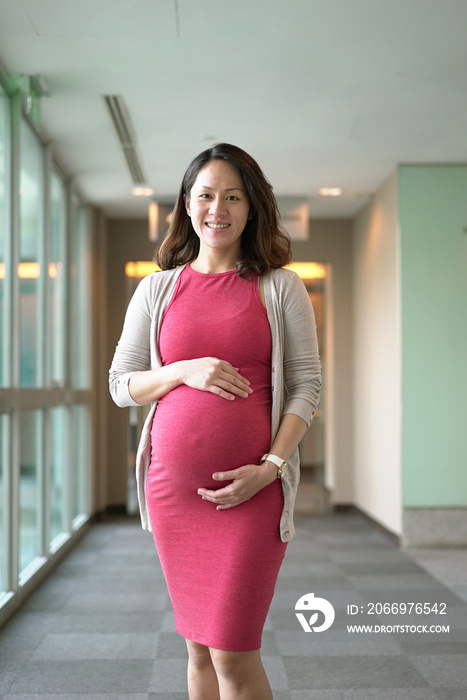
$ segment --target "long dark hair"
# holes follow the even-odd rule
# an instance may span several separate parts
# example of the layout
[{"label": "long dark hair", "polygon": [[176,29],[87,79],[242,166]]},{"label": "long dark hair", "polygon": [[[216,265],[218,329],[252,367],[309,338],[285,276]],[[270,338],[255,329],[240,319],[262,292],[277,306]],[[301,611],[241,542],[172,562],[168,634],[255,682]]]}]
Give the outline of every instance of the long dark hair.
[{"label": "long dark hair", "polygon": [[211,160],[225,160],[236,168],[241,177],[249,198],[250,206],[250,216],[241,237],[241,250],[237,265],[238,274],[243,275],[248,271],[261,275],[268,273],[272,269],[282,267],[291,261],[291,246],[289,236],[280,225],[278,208],[271,185],[257,163],[248,153],[236,146],[225,143],[218,143],[198,155],[189,165],[184,175],[167,235],[155,255],[155,260],[163,271],[197,259],[199,251],[199,239],[193,228],[191,220],[186,211],[184,196],[190,200],[191,190],[199,173]]}]

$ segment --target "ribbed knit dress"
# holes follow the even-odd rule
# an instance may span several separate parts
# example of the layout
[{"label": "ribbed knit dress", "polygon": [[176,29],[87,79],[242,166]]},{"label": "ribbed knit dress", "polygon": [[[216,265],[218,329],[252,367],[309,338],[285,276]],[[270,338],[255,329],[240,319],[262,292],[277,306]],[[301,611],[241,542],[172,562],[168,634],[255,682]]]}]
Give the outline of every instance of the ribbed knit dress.
[{"label": "ribbed knit dress", "polygon": [[233,271],[216,274],[204,274],[195,271],[188,265],[180,275],[172,298],[165,312],[160,332],[159,345],[163,364],[204,357],[215,357],[230,362],[250,383],[253,393],[245,399],[238,397],[230,401],[212,393],[180,385],[159,400],[154,416],[151,434],[152,457],[146,483],[146,495],[151,526],[173,606],[177,631],[186,638],[213,648],[234,651],[260,649],[262,632],[286,546],[280,539],[279,525],[283,504],[281,482],[277,480],[240,505],[221,511],[196,493],[199,488],[218,489],[230,483],[212,480],[213,472],[231,470],[247,464],[259,464],[261,456],[269,450],[271,437],[271,334],[266,312],[259,298],[257,277],[241,278]]}]

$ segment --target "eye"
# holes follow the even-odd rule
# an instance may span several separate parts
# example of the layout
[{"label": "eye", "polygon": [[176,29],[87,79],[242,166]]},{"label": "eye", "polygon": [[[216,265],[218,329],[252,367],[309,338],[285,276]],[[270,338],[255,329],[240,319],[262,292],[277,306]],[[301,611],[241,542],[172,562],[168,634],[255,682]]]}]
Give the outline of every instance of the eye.
[{"label": "eye", "polygon": [[231,201],[239,201],[239,198],[236,196],[232,195],[227,198],[227,199]]},{"label": "eye", "polygon": [[199,196],[200,199],[206,199],[210,197],[210,194],[208,193],[201,193]]}]

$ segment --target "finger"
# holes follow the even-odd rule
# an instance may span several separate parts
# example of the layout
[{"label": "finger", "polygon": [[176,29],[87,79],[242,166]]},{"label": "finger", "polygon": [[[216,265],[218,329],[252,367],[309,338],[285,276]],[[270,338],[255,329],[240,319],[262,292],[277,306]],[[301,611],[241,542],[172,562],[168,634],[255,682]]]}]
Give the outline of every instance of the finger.
[{"label": "finger", "polygon": [[235,395],[241,398],[247,398],[252,391],[247,388],[243,389],[240,388],[235,385],[224,380],[218,379],[216,384],[212,384],[208,387],[208,391],[216,394],[224,398],[231,400],[235,399]]},{"label": "finger", "polygon": [[198,489],[197,493],[204,498],[213,501],[217,502],[221,502],[231,497],[231,493],[228,491],[226,492],[227,487],[221,489],[215,490],[202,489]]},{"label": "finger", "polygon": [[223,363],[222,370],[226,376],[227,381],[242,389],[249,389],[250,385],[250,381],[245,377],[239,373],[238,369],[233,367],[230,363]]},{"label": "finger", "polygon": [[217,472],[212,475],[212,478],[217,481],[235,480],[242,476],[242,472],[239,468],[232,470],[224,472]]}]

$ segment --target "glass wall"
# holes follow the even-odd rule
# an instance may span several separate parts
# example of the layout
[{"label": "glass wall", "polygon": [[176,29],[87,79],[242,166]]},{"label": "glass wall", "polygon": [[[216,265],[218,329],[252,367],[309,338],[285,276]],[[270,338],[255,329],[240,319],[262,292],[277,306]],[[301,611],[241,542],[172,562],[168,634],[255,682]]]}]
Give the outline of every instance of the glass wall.
[{"label": "glass wall", "polygon": [[27,582],[34,578],[41,568],[50,564],[60,549],[89,518],[91,394],[90,379],[90,247],[88,210],[63,174],[53,155],[53,146],[42,144],[40,136],[23,115],[20,96],[7,94],[7,84],[0,89],[0,625],[7,614],[8,605],[14,607]]},{"label": "glass wall", "polygon": [[90,436],[89,429],[89,412],[84,404],[78,404],[72,407],[72,443],[73,447],[72,452],[72,481],[71,485],[72,503],[72,515],[74,527],[77,526],[82,518],[82,514],[88,512],[89,489],[89,440]]},{"label": "glass wall", "polygon": [[7,573],[8,565],[8,555],[9,551],[8,542],[8,532],[7,525],[8,511],[7,466],[9,462],[8,457],[8,437],[9,431],[8,418],[8,414],[0,414],[0,601],[3,593],[8,589],[8,577]]},{"label": "glass wall", "polygon": [[72,385],[77,389],[89,388],[90,382],[90,318],[89,297],[90,281],[89,246],[89,231],[88,212],[87,208],[81,205],[77,197],[72,197],[73,227],[73,244],[71,254],[71,338],[72,342],[71,351],[71,373]]},{"label": "glass wall", "polygon": [[21,416],[20,502],[19,555],[20,567],[19,565],[20,575],[24,573],[27,567],[33,563],[36,558],[40,557],[42,550],[41,542],[42,524],[42,491],[43,475],[42,452],[42,411],[24,411]]},{"label": "glass wall", "polygon": [[48,512],[49,518],[49,530],[50,548],[54,550],[57,539],[67,531],[68,517],[68,492],[67,483],[68,479],[67,460],[67,453],[69,441],[67,420],[68,411],[63,405],[50,410],[50,452],[49,491],[50,495]]},{"label": "glass wall", "polygon": [[65,383],[66,375],[65,365],[66,359],[66,267],[67,219],[67,194],[65,184],[58,174],[53,171],[51,178],[51,223],[50,256],[48,264],[49,290],[49,302],[48,306],[49,316],[50,349],[48,375],[52,385],[61,386]]},{"label": "glass wall", "polygon": [[27,387],[36,387],[40,385],[42,378],[41,354],[42,346],[40,334],[42,322],[42,309],[40,301],[40,281],[41,265],[44,191],[43,180],[44,160],[42,147],[25,120],[21,120],[20,149],[20,257],[18,268],[20,283],[21,354],[21,385]]},{"label": "glass wall", "polygon": [[7,96],[0,87],[0,386],[4,386],[7,378],[8,338],[6,331],[6,325],[8,321],[6,310],[7,299],[6,294],[6,280],[9,275],[8,254],[9,206],[9,179],[8,175],[9,155],[9,105]]}]

